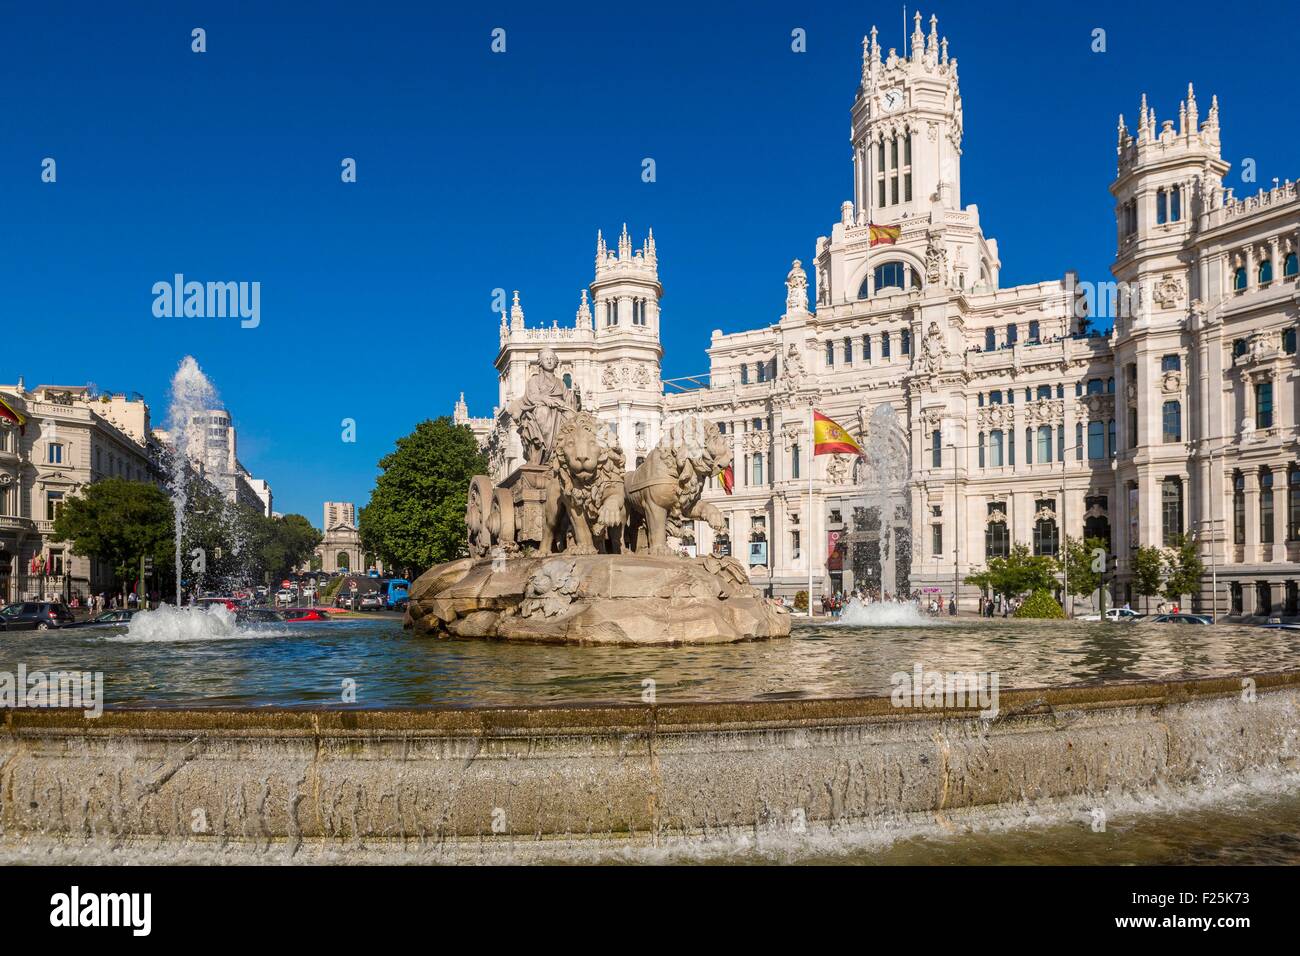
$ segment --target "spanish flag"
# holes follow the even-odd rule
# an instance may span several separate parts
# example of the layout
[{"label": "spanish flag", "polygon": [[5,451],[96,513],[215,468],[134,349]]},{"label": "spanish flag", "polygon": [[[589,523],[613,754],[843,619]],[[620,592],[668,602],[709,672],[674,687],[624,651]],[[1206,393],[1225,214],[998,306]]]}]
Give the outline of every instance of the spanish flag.
[{"label": "spanish flag", "polygon": [[901,227],[869,224],[869,246],[873,247],[880,244],[892,244],[896,243],[901,233]]},{"label": "spanish flag", "polygon": [[843,427],[831,419],[814,410],[813,415],[814,456],[841,453],[863,455],[862,449]]},{"label": "spanish flag", "polygon": [[18,426],[21,434],[25,434],[25,426],[28,419],[11,406],[0,396],[0,419],[10,421]]},{"label": "spanish flag", "polygon": [[724,491],[728,495],[733,494],[734,482],[734,467],[729,465],[719,471],[717,477]]}]

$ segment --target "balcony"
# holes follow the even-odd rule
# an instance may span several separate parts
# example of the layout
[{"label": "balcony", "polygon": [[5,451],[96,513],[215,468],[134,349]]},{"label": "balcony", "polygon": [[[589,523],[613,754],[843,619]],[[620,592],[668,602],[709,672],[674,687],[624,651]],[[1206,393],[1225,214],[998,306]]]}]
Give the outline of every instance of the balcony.
[{"label": "balcony", "polygon": [[36,530],[35,523],[30,519],[22,517],[0,515],[0,532],[7,532],[30,533]]}]

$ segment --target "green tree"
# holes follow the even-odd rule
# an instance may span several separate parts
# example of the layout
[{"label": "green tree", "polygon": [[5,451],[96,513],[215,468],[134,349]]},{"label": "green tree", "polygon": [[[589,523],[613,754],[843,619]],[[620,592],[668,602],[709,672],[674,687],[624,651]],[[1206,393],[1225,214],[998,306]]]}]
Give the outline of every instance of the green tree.
[{"label": "green tree", "polygon": [[1165,552],[1165,560],[1168,572],[1164,590],[1165,597],[1171,601],[1181,601],[1183,595],[1197,593],[1204,573],[1204,566],[1199,556],[1197,544],[1195,538],[1189,535],[1181,535],[1173,542],[1174,546]]},{"label": "green tree", "polygon": [[1065,612],[1048,590],[1035,590],[1014,613],[1014,617],[1029,619],[1065,619]]},{"label": "green tree", "polygon": [[70,551],[78,555],[95,557],[112,567],[123,585],[136,579],[142,558],[153,558],[155,574],[163,575],[174,559],[174,519],[171,501],[162,490],[153,484],[114,477],[92,483],[65,500],[56,517],[52,536],[54,540],[70,542]]},{"label": "green tree", "polygon": [[1027,544],[1014,544],[1006,558],[994,558],[989,561],[988,571],[991,589],[1006,598],[1038,590],[1051,591],[1057,586],[1056,577],[1057,563],[1050,557],[1032,555]]},{"label": "green tree", "polygon": [[1150,597],[1161,593],[1164,562],[1162,553],[1158,548],[1146,545],[1137,547],[1132,560],[1132,583],[1134,592],[1138,595],[1147,598],[1146,609],[1149,613],[1150,605]]},{"label": "green tree", "polygon": [[464,518],[469,484],[474,475],[487,473],[487,461],[469,427],[453,425],[449,416],[421,422],[413,433],[397,440],[396,450],[379,461],[381,472],[368,504],[359,513],[359,528],[364,548],[378,556],[388,568],[417,574],[434,565],[465,555],[467,531]]}]

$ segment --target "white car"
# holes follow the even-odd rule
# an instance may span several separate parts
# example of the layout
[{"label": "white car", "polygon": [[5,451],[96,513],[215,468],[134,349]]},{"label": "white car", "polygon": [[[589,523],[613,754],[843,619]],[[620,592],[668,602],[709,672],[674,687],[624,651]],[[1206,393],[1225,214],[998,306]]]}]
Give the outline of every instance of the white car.
[{"label": "white car", "polygon": [[[1105,620],[1110,622],[1127,621],[1131,621],[1139,618],[1143,615],[1126,608],[1108,608],[1105,613]],[[1103,619],[1101,613],[1095,613],[1082,616],[1078,619],[1084,621],[1100,621]]]},{"label": "white car", "polygon": [[315,598],[317,594],[317,590],[315,586],[311,585],[307,585],[302,588],[301,593],[302,598],[307,599]]},{"label": "white car", "polygon": [[276,601],[278,605],[289,606],[294,602],[294,593],[287,589],[281,589],[276,594]]}]

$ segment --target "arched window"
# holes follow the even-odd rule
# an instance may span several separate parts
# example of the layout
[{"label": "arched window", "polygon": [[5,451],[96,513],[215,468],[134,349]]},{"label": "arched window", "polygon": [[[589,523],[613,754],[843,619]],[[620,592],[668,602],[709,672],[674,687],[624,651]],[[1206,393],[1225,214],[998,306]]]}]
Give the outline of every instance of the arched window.
[{"label": "arched window", "polygon": [[904,262],[898,261],[890,261],[877,266],[873,273],[873,282],[875,291],[878,295],[882,290],[891,288],[904,289],[921,289],[921,282],[919,274]]},{"label": "arched window", "polygon": [[1265,259],[1260,263],[1257,274],[1258,282],[1261,286],[1270,283],[1273,278],[1273,268],[1271,260]]},{"label": "arched window", "polygon": [[1289,277],[1296,276],[1300,269],[1300,259],[1298,259],[1296,252],[1288,252],[1283,259],[1283,277]]},{"label": "arched window", "polygon": [[1182,441],[1181,426],[1181,404],[1178,400],[1164,401],[1162,412],[1162,430],[1164,443],[1176,443]]},{"label": "arched window", "polygon": [[1183,533],[1183,494],[1181,478],[1176,477],[1166,477],[1162,485],[1162,542],[1166,547],[1176,546]]},{"label": "arched window", "polygon": [[[1005,558],[1009,555],[1010,547],[1008,524],[1000,515],[997,520],[990,520],[986,522],[986,559],[997,558]],[[990,503],[988,506],[990,517],[1002,509],[997,503]]]},{"label": "arched window", "polygon": [[1243,545],[1245,540],[1245,524],[1246,520],[1245,497],[1245,482],[1244,475],[1239,471],[1235,471],[1233,475],[1233,493],[1232,497],[1233,517],[1233,545]]},{"label": "arched window", "polygon": [[1037,433],[1037,458],[1040,463],[1052,463],[1052,430],[1051,426],[1045,425],[1039,425]]},{"label": "arched window", "polygon": [[941,432],[937,428],[932,434],[931,439],[932,467],[937,469],[941,467],[942,460]]},{"label": "arched window", "polygon": [[1273,528],[1274,516],[1273,477],[1271,470],[1266,467],[1261,467],[1259,474],[1259,496],[1260,544],[1272,544],[1274,540]]},{"label": "arched window", "polygon": [[1244,291],[1247,287],[1247,275],[1245,267],[1238,267],[1233,274],[1233,287],[1234,291]]}]

